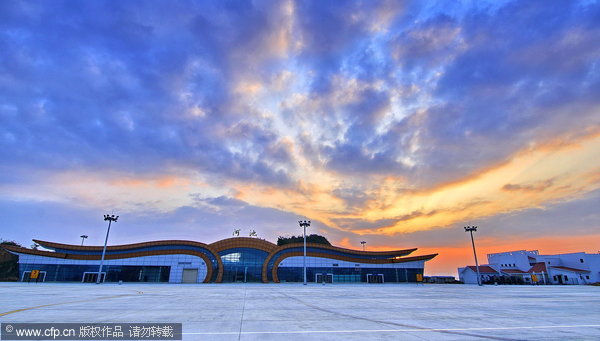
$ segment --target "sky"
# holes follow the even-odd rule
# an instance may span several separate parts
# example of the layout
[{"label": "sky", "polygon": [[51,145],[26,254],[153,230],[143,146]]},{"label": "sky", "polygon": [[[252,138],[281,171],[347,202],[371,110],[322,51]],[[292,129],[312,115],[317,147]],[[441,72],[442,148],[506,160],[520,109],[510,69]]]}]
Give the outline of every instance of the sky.
[{"label": "sky", "polygon": [[361,250],[363,240],[367,250],[418,248],[414,255],[440,253],[426,265],[426,274],[455,275],[457,267],[474,263],[470,239],[463,226],[478,225],[475,237],[479,259],[485,263],[487,253],[528,249],[543,253],[600,252],[600,4],[594,1],[165,1],[0,1],[0,238],[30,246],[32,238],[79,245],[81,233],[89,236],[86,245],[102,245],[106,234],[105,213],[121,216],[111,230],[109,245],[168,239],[189,239],[208,243],[232,236],[233,229],[275,242],[278,236],[301,235],[298,219],[312,220],[308,232],[326,236],[334,245]]}]

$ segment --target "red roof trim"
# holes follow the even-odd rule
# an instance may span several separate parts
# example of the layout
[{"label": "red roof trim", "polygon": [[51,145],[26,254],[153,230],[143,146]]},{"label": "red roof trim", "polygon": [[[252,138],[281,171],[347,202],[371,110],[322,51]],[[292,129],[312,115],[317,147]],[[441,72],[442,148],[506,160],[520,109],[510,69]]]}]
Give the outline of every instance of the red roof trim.
[{"label": "red roof trim", "polygon": [[501,269],[501,272],[515,274],[526,274],[527,272],[517,269]]},{"label": "red roof trim", "polygon": [[537,262],[539,263],[535,263],[528,271],[530,273],[534,273],[547,272],[546,264],[543,262]]},{"label": "red roof trim", "polygon": [[[479,266],[479,272],[482,273],[491,273],[498,274],[498,272],[494,269],[489,266],[485,265],[481,265],[483,266]],[[472,270],[472,271],[477,272],[477,267],[475,266],[468,266],[466,267]]]},{"label": "red roof trim", "polygon": [[574,272],[580,272],[585,273],[590,272],[589,270],[585,270],[573,268],[561,266],[551,266],[551,268],[553,268],[567,271]]}]

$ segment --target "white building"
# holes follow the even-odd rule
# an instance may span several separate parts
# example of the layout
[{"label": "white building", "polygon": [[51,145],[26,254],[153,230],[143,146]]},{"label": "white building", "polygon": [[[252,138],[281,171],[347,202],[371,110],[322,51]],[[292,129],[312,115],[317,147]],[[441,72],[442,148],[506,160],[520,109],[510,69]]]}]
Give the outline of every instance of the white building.
[{"label": "white building", "polygon": [[[488,254],[488,264],[480,265],[480,275],[483,283],[536,284],[588,284],[600,282],[600,254],[590,254],[582,252],[556,255],[540,255],[537,250],[531,251],[522,250]],[[466,284],[477,284],[477,274],[475,265],[458,268],[459,280]]]}]

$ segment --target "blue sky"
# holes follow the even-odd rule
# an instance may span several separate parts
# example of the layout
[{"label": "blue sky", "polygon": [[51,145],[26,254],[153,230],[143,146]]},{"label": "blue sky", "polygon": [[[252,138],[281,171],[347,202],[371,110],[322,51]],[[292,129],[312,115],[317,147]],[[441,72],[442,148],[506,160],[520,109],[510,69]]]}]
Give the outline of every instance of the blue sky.
[{"label": "blue sky", "polygon": [[189,239],[210,242],[230,236],[234,228],[255,229],[262,238],[274,241],[278,235],[299,234],[298,218],[312,219],[312,231],[322,234],[338,245],[359,249],[361,239],[372,249],[417,247],[441,254],[432,269],[444,274],[469,261],[467,236],[461,230],[465,224],[480,224],[481,254],[498,249],[525,248],[551,252],[597,251],[600,220],[600,7],[596,1],[442,1],[438,2],[406,1],[7,1],[0,3],[0,158],[0,237],[29,245],[32,238],[78,244],[80,234],[91,235],[87,243],[102,244],[105,226],[101,215],[114,212],[121,216],[110,241],[122,243],[161,239]]}]

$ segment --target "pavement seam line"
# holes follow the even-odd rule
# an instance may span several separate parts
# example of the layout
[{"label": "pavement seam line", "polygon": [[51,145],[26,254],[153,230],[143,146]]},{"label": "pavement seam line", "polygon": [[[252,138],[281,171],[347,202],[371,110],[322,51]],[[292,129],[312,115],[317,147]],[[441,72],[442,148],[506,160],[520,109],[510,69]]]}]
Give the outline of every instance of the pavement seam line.
[{"label": "pavement seam line", "polygon": [[[557,326],[526,326],[504,327],[492,327],[458,328],[440,328],[418,329],[371,329],[349,330],[328,330],[284,331],[254,331],[240,332],[243,334],[294,334],[327,333],[353,333],[362,332],[366,333],[371,332],[425,332],[448,331],[458,331],[481,330],[516,330],[539,329],[551,329],[574,328],[591,328],[600,327],[600,325],[559,325]],[[238,332],[190,332],[181,334],[189,335],[231,335],[238,334]]]},{"label": "pavement seam line", "polygon": [[245,310],[246,298],[247,293],[247,289],[245,286],[244,291],[244,296],[242,312],[241,314],[240,327],[238,335],[238,341],[241,340],[242,331],[244,314]]},{"label": "pavement seam line", "polygon": [[[402,327],[407,328],[414,328],[420,330],[428,329],[422,327],[411,325],[373,319],[346,313],[338,312],[334,310],[327,309],[308,303],[304,301],[299,298],[292,296],[284,292],[279,292],[287,297],[296,301],[308,307],[325,312],[333,314],[371,322],[383,325],[390,325]],[[430,330],[442,333],[457,335],[461,335],[480,338],[485,339],[500,340],[505,341],[514,341],[517,339],[514,339],[499,337],[484,335],[469,334],[461,330],[441,330]]]},{"label": "pavement seam line", "polygon": [[64,302],[49,304],[31,307],[0,313],[0,317],[19,312],[36,309],[45,307],[61,305],[75,303],[87,302],[92,301],[103,299],[108,299],[112,298],[129,296],[133,296],[133,294],[120,294],[122,295],[117,295],[105,297],[101,297],[97,298],[81,300]]}]

